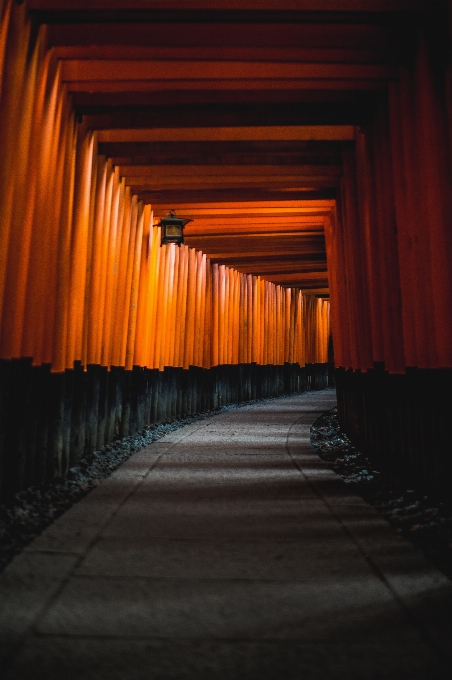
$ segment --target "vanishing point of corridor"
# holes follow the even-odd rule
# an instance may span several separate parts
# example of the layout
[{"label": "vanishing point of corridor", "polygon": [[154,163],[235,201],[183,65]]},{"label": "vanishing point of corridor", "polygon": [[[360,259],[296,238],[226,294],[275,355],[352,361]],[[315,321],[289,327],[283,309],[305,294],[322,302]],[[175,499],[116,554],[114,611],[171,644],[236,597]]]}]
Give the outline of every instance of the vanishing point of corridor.
[{"label": "vanishing point of corridor", "polygon": [[447,677],[440,660],[450,634],[445,605],[451,589],[449,580],[440,574],[319,459],[309,441],[309,425],[335,402],[335,392],[325,390],[261,403],[226,412],[182,428],[133,455],[128,462],[56,522],[7,567],[0,580],[2,595],[8,594],[0,616],[5,649],[13,661],[1,680],[32,680],[38,676],[44,680],[114,680],[225,679],[335,679],[412,680]]}]

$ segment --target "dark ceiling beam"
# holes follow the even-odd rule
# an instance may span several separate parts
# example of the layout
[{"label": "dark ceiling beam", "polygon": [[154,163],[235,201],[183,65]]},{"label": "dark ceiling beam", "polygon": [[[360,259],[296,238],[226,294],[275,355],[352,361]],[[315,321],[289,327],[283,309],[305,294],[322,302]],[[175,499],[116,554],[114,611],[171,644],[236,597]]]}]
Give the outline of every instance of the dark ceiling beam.
[{"label": "dark ceiling beam", "polygon": [[223,238],[215,238],[203,235],[187,236],[188,241],[192,244],[199,244],[203,243],[209,253],[222,253],[238,259],[255,259],[262,256],[268,262],[272,257],[295,258],[302,254],[308,258],[312,255],[317,260],[325,260],[325,243],[323,235],[317,238],[305,237],[301,234],[287,235],[276,232],[272,234],[256,234],[227,235]]},{"label": "dark ceiling beam", "polygon": [[301,115],[305,107],[319,107],[319,114],[323,106],[334,110],[349,107],[356,117],[361,109],[374,110],[380,96],[378,91],[337,90],[309,90],[305,89],[267,90],[263,87],[259,90],[214,90],[180,91],[128,92],[126,98],[122,92],[73,92],[71,96],[77,110],[88,113],[122,112],[131,109],[148,114],[154,112],[156,116],[164,108],[170,117],[177,115],[172,112],[171,106],[177,109],[187,108],[189,116],[191,111],[203,111],[205,107],[212,108],[213,115],[222,108],[231,112],[235,107],[239,111],[254,107],[256,115],[256,104],[270,109],[270,116],[273,111],[280,112],[284,109],[290,112],[295,110]]},{"label": "dark ceiling beam", "polygon": [[251,181],[241,180],[234,182],[229,182],[217,181],[208,183],[204,181],[182,182],[179,183],[170,181],[152,182],[147,178],[125,178],[126,185],[131,187],[133,193],[150,190],[155,191],[176,191],[180,188],[186,190],[190,187],[194,190],[207,190],[210,186],[212,191],[219,190],[226,188],[231,191],[240,190],[249,190],[253,191],[257,188],[261,191],[267,190],[276,191],[280,190],[290,192],[317,190],[323,190],[327,188],[333,189],[339,187],[339,181],[330,179],[320,178],[304,178],[301,180],[290,183],[267,180]]},{"label": "dark ceiling beam", "polygon": [[[324,288],[320,288],[316,287],[317,288],[306,289],[302,286],[295,286],[303,293],[313,295],[316,297],[324,299],[330,299],[329,287]],[[288,284],[283,283],[282,286],[288,288],[293,286],[286,285]]]},{"label": "dark ceiling beam", "polygon": [[169,128],[165,127],[159,128],[112,128],[98,131],[98,142],[171,142],[175,143],[184,142],[245,142],[250,141],[259,142],[263,140],[272,142],[283,141],[290,145],[299,141],[354,141],[355,135],[355,128],[350,125],[320,125],[304,126],[300,125],[288,126],[246,126],[235,125],[226,127],[198,126]]},{"label": "dark ceiling beam", "polygon": [[[306,249],[300,249],[296,252],[288,254],[283,250],[275,250],[275,255],[278,259],[278,264],[287,263],[288,266],[296,266],[302,271],[307,270],[311,267],[314,267],[313,271],[319,271],[323,267],[326,272],[326,261],[322,254],[310,252]],[[256,251],[251,254],[245,255],[241,252],[233,255],[224,255],[230,262],[234,262],[243,266],[247,263],[255,264],[257,259],[263,264],[274,266],[273,255],[263,251]],[[223,257],[223,255],[212,251],[208,257]],[[303,261],[297,260],[295,263],[295,256],[303,255]],[[190,245],[189,239],[185,242]]]},{"label": "dark ceiling beam", "polygon": [[167,105],[152,106],[139,108],[135,105],[121,106],[109,106],[105,103],[101,106],[80,103],[76,101],[75,105],[78,112],[83,115],[86,126],[93,129],[163,127],[209,126],[256,125],[361,125],[370,118],[375,106],[374,96],[367,100],[362,99],[361,106],[357,106],[355,100],[351,103],[307,103],[293,104],[287,103],[278,105],[270,104],[263,106],[249,105],[213,104],[201,106],[175,105],[169,110]]},{"label": "dark ceiling beam", "polygon": [[[290,255],[283,252],[277,254],[271,260],[265,261],[266,253],[263,251],[247,258],[239,258],[234,255],[229,254],[218,251],[212,250],[206,255],[211,259],[222,260],[225,265],[231,266],[250,267],[250,271],[256,270],[269,272],[274,271],[290,271],[302,273],[313,273],[321,271],[325,273],[327,270],[326,260],[321,258],[320,253],[312,253],[308,251],[297,253],[299,257],[297,261],[289,261]],[[187,245],[192,245],[187,241]]]},{"label": "dark ceiling beam", "polygon": [[242,234],[240,239],[234,238],[225,239],[197,237],[188,237],[188,242],[196,248],[199,248],[208,254],[214,252],[229,253],[229,255],[242,253],[244,249],[248,249],[248,253],[258,252],[272,253],[274,247],[283,249],[285,254],[290,254],[292,248],[297,249],[304,249],[305,255],[310,253],[325,254],[325,243],[322,239],[317,242],[308,241],[305,243],[303,237],[296,234],[292,237],[282,236],[277,232],[273,234],[263,234],[259,237]]},{"label": "dark ceiling beam", "polygon": [[315,280],[309,281],[292,277],[287,278],[282,275],[278,275],[274,277],[267,275],[262,277],[262,278],[275,284],[287,288],[296,288],[301,290],[305,294],[323,293],[329,294],[328,282],[326,279],[317,281]]},{"label": "dark ceiling beam", "polygon": [[[290,232],[294,231],[314,235],[323,232],[325,221],[331,214],[331,209],[314,208],[310,209],[301,208],[297,210],[291,209],[278,208],[278,214],[274,215],[268,209],[254,210],[245,206],[237,210],[227,209],[220,213],[221,208],[217,207],[224,204],[217,203],[215,208],[208,208],[208,203],[193,204],[189,203],[171,205],[173,209],[189,211],[191,217],[195,216],[197,220],[185,228],[186,233],[195,234],[199,231],[203,234],[208,233],[215,234],[222,231],[235,232],[248,232],[252,234],[262,232],[271,232],[275,230]],[[171,209],[170,205],[160,204],[154,207],[154,214],[157,219],[166,215],[163,211]]]},{"label": "dark ceiling beam", "polygon": [[341,167],[333,166],[302,166],[298,168],[291,166],[284,166],[280,168],[272,166],[213,166],[151,166],[119,166],[119,174],[125,178],[126,183],[135,187],[149,186],[150,189],[157,189],[175,187],[191,189],[198,185],[204,185],[207,190],[216,187],[231,188],[258,185],[262,188],[275,188],[288,189],[321,185],[323,187],[338,186],[342,175]]},{"label": "dark ceiling beam", "polygon": [[[291,267],[285,267],[275,261],[274,265],[267,267],[251,262],[237,262],[233,259],[214,257],[209,256],[210,260],[233,268],[241,271],[245,270],[247,273],[264,277],[269,276],[278,276],[290,274],[294,275],[301,274],[308,274],[318,272],[319,268],[298,268],[294,265]],[[326,273],[326,264],[322,271]]]},{"label": "dark ceiling beam", "polygon": [[[273,283],[286,286],[284,287],[300,287],[302,284],[304,287],[311,286],[317,288],[321,285],[327,287],[328,285],[328,279],[318,280],[309,280],[298,277],[296,272],[278,272],[272,273],[264,270],[260,271],[256,269],[248,269],[248,267],[235,266],[233,268],[243,274],[251,274],[255,276],[259,276],[264,279],[269,280]],[[211,262],[230,267],[232,267],[232,265],[225,261],[216,260],[209,258]],[[297,276],[298,281],[294,281]]]},{"label": "dark ceiling beam", "polygon": [[319,78],[293,79],[268,79],[256,80],[251,77],[247,79],[229,79],[167,80],[163,79],[153,80],[116,80],[112,79],[100,80],[75,80],[67,81],[68,92],[124,93],[125,96],[130,92],[146,92],[163,93],[167,91],[173,93],[187,90],[196,91],[217,91],[258,90],[262,89],[278,91],[283,91],[296,89],[315,90],[323,90],[376,91],[386,89],[386,80],[377,78],[359,79],[348,78],[326,79]]},{"label": "dark ceiling beam", "polygon": [[206,226],[202,226],[202,220],[196,215],[196,226],[191,225],[186,227],[184,232],[187,237],[202,236],[214,236],[220,233],[225,232],[229,234],[245,234],[251,237],[257,234],[271,234],[275,232],[282,233],[293,232],[297,234],[301,237],[310,236],[315,236],[323,232],[323,224],[319,225],[317,229],[312,230],[312,223],[304,229],[298,225],[291,224],[290,219],[283,220],[266,225],[259,223],[250,226],[245,224],[239,225],[235,225],[231,220],[223,224],[213,227],[211,220],[205,220]]},{"label": "dark ceiling beam", "polygon": [[200,202],[249,201],[263,200],[264,201],[280,201],[285,199],[283,198],[301,199],[305,198],[310,200],[331,199],[336,199],[336,189],[331,189],[315,190],[303,192],[299,191],[288,192],[271,190],[267,191],[254,188],[252,189],[238,189],[232,190],[228,189],[202,190],[195,190],[179,189],[175,191],[143,191],[139,193],[139,198],[145,202],[154,205],[161,203],[167,205]]},{"label": "dark ceiling beam", "polygon": [[254,217],[261,215],[268,217],[273,215],[284,216],[287,214],[302,214],[305,212],[310,215],[317,211],[322,214],[327,210],[331,211],[335,209],[335,201],[330,199],[297,200],[287,196],[278,201],[272,200],[265,201],[261,199],[242,201],[237,200],[211,203],[205,202],[194,202],[186,204],[194,209],[199,210],[200,215],[216,217],[237,215],[239,217],[244,217],[247,215]]},{"label": "dark ceiling beam", "polygon": [[109,46],[113,45],[155,47],[167,47],[170,35],[172,44],[182,47],[244,48],[295,48],[299,47],[321,49],[379,49],[385,44],[392,51],[397,42],[406,41],[409,36],[408,25],[402,35],[395,25],[302,23],[294,21],[279,24],[240,22],[233,24],[226,22],[178,22],[156,23],[157,15],[153,12],[151,18],[134,23],[130,16],[109,22],[105,13],[99,15],[98,22],[93,22],[93,13],[85,12],[78,16],[78,22],[68,15],[53,13],[35,15],[38,20],[49,24],[49,43],[54,46]]},{"label": "dark ceiling beam", "polygon": [[99,152],[113,159],[114,164],[184,165],[267,165],[271,164],[282,165],[342,165],[342,149],[350,143],[320,142],[268,142],[263,141],[222,142],[99,142]]},{"label": "dark ceiling beam", "polygon": [[[219,105],[217,99],[213,96],[211,103],[205,103],[199,108],[191,106],[195,91],[188,90],[180,92],[157,92],[156,99],[158,106],[152,106],[144,104],[121,106],[114,102],[107,104],[111,95],[118,96],[118,93],[99,93],[105,98],[100,104],[92,93],[87,97],[83,93],[83,101],[78,100],[79,93],[72,92],[74,107],[78,117],[89,129],[129,129],[151,127],[182,127],[199,124],[205,127],[231,127],[237,124],[241,126],[292,126],[298,124],[306,126],[316,125],[365,126],[372,118],[377,100],[381,100],[382,90],[361,90],[359,94],[373,95],[368,99],[359,102],[354,99],[349,103],[326,101],[321,104],[281,102],[279,106],[261,101],[250,101],[252,92],[244,90],[247,100],[245,109],[239,104],[234,108],[229,100]],[[120,94],[123,101],[128,101],[134,93],[125,92]],[[177,94],[189,93],[189,97],[186,101]],[[143,93],[138,93],[138,99],[143,100]],[[209,91],[208,95],[213,95],[216,91]],[[209,107],[213,111],[209,117]],[[182,115],[187,108],[186,117]],[[169,114],[164,116],[166,108]],[[225,111],[218,110],[223,106]]]},{"label": "dark ceiling beam", "polygon": [[[213,210],[206,210],[202,212],[189,203],[189,206],[197,215],[201,228],[206,229],[208,225],[211,230],[220,230],[226,227],[240,229],[246,228],[251,231],[270,230],[277,226],[286,225],[286,229],[289,231],[302,229],[314,234],[319,230],[323,229],[323,221],[326,215],[330,215],[330,210],[320,208],[308,210],[303,208],[298,210],[293,209],[281,210],[281,214],[273,214],[262,209],[259,214],[254,214],[250,208],[244,215],[238,211],[226,216],[217,213]],[[185,229],[195,229],[195,225],[190,225]]]},{"label": "dark ceiling beam", "polygon": [[327,153],[340,159],[343,148],[344,142],[340,142],[328,140],[289,140],[278,140],[270,141],[266,139],[222,142],[224,141],[192,141],[188,142],[180,141],[175,142],[157,141],[150,142],[142,141],[135,142],[131,141],[100,141],[99,146],[99,152],[104,154],[117,155],[124,155],[149,154],[159,153],[163,156],[170,156],[174,154],[188,156],[198,153],[206,157],[218,155],[233,154],[259,154],[263,153],[287,155],[302,154],[309,158],[316,157],[323,158]]},{"label": "dark ceiling beam", "polygon": [[271,46],[263,47],[201,47],[197,46],[185,47],[177,45],[155,46],[119,45],[114,44],[105,46],[91,45],[58,45],[54,47],[56,55],[60,59],[81,60],[87,60],[91,59],[100,60],[180,60],[191,61],[195,60],[211,61],[215,60],[230,61],[275,62],[338,63],[381,64],[390,64],[393,60],[397,53],[394,46],[388,45],[371,48],[324,48],[308,47],[276,48]]},{"label": "dark ceiling beam", "polygon": [[[219,232],[214,234],[210,233],[187,233],[186,236],[192,242],[199,242],[203,241],[210,249],[217,248],[221,250],[232,248],[240,245],[238,256],[244,255],[254,254],[255,250],[264,249],[265,244],[272,242],[271,247],[277,251],[292,252],[292,248],[297,251],[300,249],[304,250],[312,248],[314,253],[325,247],[324,233],[319,231],[315,234],[308,232],[306,235],[299,231],[288,232],[281,229],[271,233],[267,232],[244,232],[240,233]],[[245,245],[251,244],[251,250],[245,250]]]},{"label": "dark ceiling beam", "polygon": [[[201,229],[197,231],[194,226],[186,227],[186,235],[190,238],[201,238],[206,241],[213,242],[233,243],[234,241],[239,242],[247,239],[257,243],[273,238],[277,238],[280,242],[285,241],[309,243],[324,244],[324,237],[322,229],[313,230],[287,229],[284,224],[271,230],[256,229],[247,231],[244,229],[232,233],[227,230],[222,231],[219,229],[213,232],[206,230]],[[193,218],[197,221],[197,218]]]},{"label": "dark ceiling beam", "polygon": [[[415,13],[430,8],[439,0],[392,0],[304,0],[303,5],[304,12],[341,13],[357,12],[376,13],[396,13],[400,12]],[[215,0],[214,4],[211,0],[165,0],[165,9],[170,10],[182,10],[211,11],[213,6],[217,10],[264,11],[275,11],[275,0]],[[124,10],[125,0],[29,0],[30,9],[41,10],[90,10],[103,11]],[[162,0],[127,0],[127,10],[162,10]],[[301,8],[299,0],[278,0],[277,7],[278,11],[297,11]]]},{"label": "dark ceiling beam", "polygon": [[170,178],[177,180],[206,179],[218,177],[222,179],[233,179],[239,176],[268,178],[291,177],[307,177],[318,176],[337,177],[342,175],[341,166],[332,165],[269,165],[257,164],[249,165],[245,164],[239,165],[183,165],[179,166],[146,164],[148,165],[120,165],[120,175],[129,176],[134,175],[156,179]]},{"label": "dark ceiling beam", "polygon": [[239,266],[262,267],[264,270],[266,267],[281,268],[286,268],[287,272],[291,270],[300,272],[309,273],[321,271],[326,272],[326,260],[321,258],[320,254],[312,253],[307,252],[303,254],[303,260],[294,261],[290,261],[290,256],[282,253],[266,261],[265,254],[261,254],[259,257],[239,258],[234,255],[229,255],[212,252],[208,256],[212,259],[213,257],[223,259],[225,264],[227,260],[229,266]]},{"label": "dark ceiling beam", "polygon": [[391,66],[376,64],[313,63],[283,62],[224,61],[218,60],[212,61],[160,60],[85,60],[69,60],[62,61],[62,78],[64,82],[111,81],[157,81],[163,79],[173,81],[225,80],[229,81],[240,80],[271,80],[275,79],[310,80],[316,79],[327,80],[387,80],[396,77],[396,72]]},{"label": "dark ceiling beam", "polygon": [[279,273],[275,275],[267,274],[267,278],[270,280],[277,276],[279,280],[285,280],[287,281],[296,279],[299,281],[309,282],[311,284],[319,286],[320,285],[328,285],[328,277],[326,273],[317,271],[318,272],[303,273],[305,272],[297,272]]},{"label": "dark ceiling beam", "polygon": [[[211,165],[221,166],[221,157],[206,158],[199,155],[197,156],[173,158],[167,158],[160,156],[116,156],[108,153],[103,155],[105,155],[112,159],[113,164],[119,166],[136,164],[137,166],[146,165],[156,165],[168,167],[178,167],[182,168],[190,165],[194,161],[200,165],[213,166]],[[259,156],[254,155],[243,158],[243,165],[268,165],[279,161],[282,167],[285,162],[292,164],[298,160],[304,165],[307,161],[306,157],[299,157],[295,156],[291,158],[281,157],[267,154]],[[224,158],[225,164],[232,165],[236,164],[240,168],[241,160],[234,161],[238,156],[230,154]],[[313,166],[324,164],[328,164],[329,157],[317,158],[313,161]],[[330,165],[335,165],[333,161]]]}]

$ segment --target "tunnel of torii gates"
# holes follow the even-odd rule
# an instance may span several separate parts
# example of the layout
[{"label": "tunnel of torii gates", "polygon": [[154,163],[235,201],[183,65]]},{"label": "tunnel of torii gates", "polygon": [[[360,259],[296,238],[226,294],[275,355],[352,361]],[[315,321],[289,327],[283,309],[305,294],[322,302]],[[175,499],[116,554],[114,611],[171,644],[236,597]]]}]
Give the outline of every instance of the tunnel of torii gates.
[{"label": "tunnel of torii gates", "polygon": [[[452,331],[451,117],[452,113],[450,2],[407,0],[215,0],[0,0],[0,318],[0,465],[2,502],[19,490],[66,474],[83,456],[152,423],[165,422],[235,402],[324,387],[336,381],[341,425],[352,441],[369,456],[377,469],[385,470],[444,502],[449,499]],[[160,219],[171,209],[190,221],[183,246],[160,245]],[[335,371],[331,369],[330,302]]]}]

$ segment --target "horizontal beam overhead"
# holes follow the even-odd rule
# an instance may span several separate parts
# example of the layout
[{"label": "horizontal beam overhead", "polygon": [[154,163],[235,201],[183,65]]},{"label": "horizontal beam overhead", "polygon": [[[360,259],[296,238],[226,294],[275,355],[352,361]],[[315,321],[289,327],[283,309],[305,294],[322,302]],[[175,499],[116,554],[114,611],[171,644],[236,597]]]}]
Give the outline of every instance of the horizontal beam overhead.
[{"label": "horizontal beam overhead", "polygon": [[362,125],[370,119],[381,95],[381,88],[360,90],[347,88],[334,90],[297,88],[268,89],[261,87],[257,89],[199,89],[140,91],[115,92],[111,91],[97,92],[86,91],[72,92],[71,97],[79,115],[83,115],[92,129],[116,128],[177,127],[188,127],[193,125],[197,127],[225,127],[238,125]]},{"label": "horizontal beam overhead", "polygon": [[171,141],[175,142],[204,141],[258,141],[262,140],[271,141],[350,141],[354,139],[354,126],[320,126],[273,126],[221,127],[217,128],[209,127],[174,128],[132,129],[125,130],[121,129],[98,130],[98,138],[100,142],[158,142]]},{"label": "horizontal beam overhead", "polygon": [[[195,91],[187,90],[182,93],[171,92],[171,97],[146,93],[152,97],[152,105],[144,97],[142,92],[125,94],[111,93],[73,93],[72,95],[78,114],[83,116],[84,125],[91,129],[177,128],[198,127],[234,127],[239,120],[241,127],[249,126],[352,125],[364,126],[369,120],[375,107],[374,93],[365,92],[366,96],[348,102],[336,101],[332,98],[322,103],[297,101],[293,102],[271,103],[272,97],[252,100],[252,92],[263,94],[260,90],[248,91],[242,90],[247,96],[247,101],[232,105],[225,101],[218,103],[215,98],[198,106],[192,105]],[[237,100],[237,92],[231,92],[231,97]],[[139,94],[138,98],[134,101],[133,94]],[[214,91],[204,92],[214,96]],[[99,97],[107,98],[100,101]]]},{"label": "horizontal beam overhead", "polygon": [[327,269],[326,261],[318,257],[311,256],[301,263],[291,262],[285,259],[283,255],[278,255],[273,259],[266,261],[265,254],[256,255],[254,258],[240,258],[225,254],[212,252],[208,254],[209,259],[217,261],[228,266],[246,268],[251,273],[285,273],[289,272],[309,274],[321,271],[326,273]]},{"label": "horizontal beam overhead", "polygon": [[338,187],[339,181],[333,178],[317,177],[310,177],[292,178],[290,183],[287,181],[280,181],[258,177],[252,178],[241,177],[231,178],[194,178],[191,180],[150,180],[149,177],[131,177],[126,179],[126,185],[132,187],[133,191],[137,192],[148,189],[176,191],[179,187],[185,189],[188,187],[205,190],[207,188],[218,189],[222,190],[226,185],[230,190],[239,189],[253,189],[257,187],[262,191],[263,189],[289,191],[302,191],[312,188],[329,187],[334,188]]},{"label": "horizontal beam overhead", "polygon": [[[127,4],[122,0],[29,0],[30,8],[36,10],[122,10],[126,9],[131,10],[143,9],[150,10],[158,10],[163,8],[167,10],[230,10],[235,9],[243,11],[275,11],[275,0],[209,0],[155,0],[127,0]],[[306,12],[386,12],[411,12],[415,13],[434,4],[438,0],[393,0],[303,0],[302,9]],[[277,11],[300,11],[300,0],[278,0]]]},{"label": "horizontal beam overhead", "polygon": [[184,204],[190,202],[195,202],[252,201],[260,198],[265,201],[270,200],[280,201],[286,198],[292,198],[301,199],[305,197],[309,199],[333,198],[337,192],[336,188],[319,190],[314,189],[310,190],[285,191],[277,190],[271,190],[265,191],[257,187],[248,189],[237,188],[232,190],[226,189],[213,189],[211,190],[199,189],[190,190],[184,189],[156,191],[141,191],[139,194],[139,199],[156,207],[162,204],[174,206],[178,203]]},{"label": "horizontal beam overhead", "polygon": [[157,165],[120,165],[119,171],[122,176],[131,176],[135,175],[153,178],[175,177],[183,179],[194,177],[234,177],[238,175],[242,176],[265,177],[277,177],[316,176],[320,175],[336,177],[342,175],[342,168],[334,165],[244,165],[239,166],[235,165],[193,165],[179,166]]},{"label": "horizontal beam overhead", "polygon": [[277,277],[279,281],[292,281],[296,279],[297,281],[307,283],[311,283],[317,286],[324,284],[328,285],[328,277],[326,272],[320,272],[299,272],[295,273],[291,272],[285,273],[267,274],[266,277],[271,280]]},{"label": "horizontal beam overhead", "polygon": [[164,93],[168,91],[174,92],[187,90],[202,91],[219,91],[260,90],[264,87],[268,91],[299,90],[341,90],[358,91],[381,90],[386,87],[386,80],[380,79],[355,79],[349,78],[339,79],[318,79],[314,78],[294,79],[281,79],[277,78],[261,80],[250,79],[227,79],[167,80],[163,79],[129,80],[95,80],[67,81],[69,92],[88,92],[111,93],[142,92],[160,93],[164,102]]},{"label": "horizontal beam overhead", "polygon": [[[318,243],[314,240],[306,240],[319,235],[323,236],[320,243],[324,247],[323,232],[320,228],[317,232],[309,232],[301,230],[290,232],[284,231],[277,228],[272,230],[248,231],[244,226],[243,230],[238,229],[228,230],[226,233],[228,238],[240,236],[246,238],[256,246],[257,240],[259,236],[264,237],[268,240],[275,239],[273,248],[278,247],[283,250],[287,247],[287,238],[289,234],[293,234],[298,240],[298,244],[307,244]],[[223,242],[214,239],[219,238],[219,234],[214,232],[204,232],[192,230],[191,232],[185,232],[185,238],[200,242],[201,240],[207,245],[209,242],[218,244]],[[242,253],[238,253],[237,257],[242,257]],[[300,245],[296,247],[305,247],[305,245]],[[251,255],[255,252],[251,250]],[[246,252],[246,257],[250,254]]]},{"label": "horizontal beam overhead", "polygon": [[218,165],[335,165],[340,166],[342,162],[341,152],[344,145],[349,145],[351,142],[314,141],[310,140],[292,141],[274,141],[250,140],[246,141],[156,142],[99,142],[99,152],[111,158],[116,165]]},{"label": "horizontal beam overhead", "polygon": [[389,64],[394,57],[393,52],[388,45],[370,48],[344,48],[304,47],[276,48],[271,46],[263,47],[202,47],[196,46],[186,47],[177,45],[167,46],[156,46],[116,45],[58,45],[53,48],[58,58],[68,60],[141,60],[152,61],[157,60],[210,61],[219,60],[223,61],[268,62],[278,63],[283,62],[342,64]]},{"label": "horizontal beam overhead", "polygon": [[333,210],[335,207],[335,201],[326,199],[320,200],[291,200],[287,198],[279,201],[270,200],[266,202],[261,200],[247,201],[232,201],[216,202],[211,204],[202,202],[195,202],[188,204],[184,204],[207,214],[216,214],[220,215],[229,214],[235,214],[242,211],[246,211],[246,214],[276,214],[288,212],[318,210]]},{"label": "horizontal beam overhead", "polygon": [[[198,216],[190,217],[195,221],[185,228],[185,233],[191,236],[214,236],[224,234],[231,234],[240,233],[247,234],[251,236],[261,234],[291,234],[293,233],[304,236],[317,236],[323,233],[325,219],[320,218],[316,218],[315,223],[300,224],[301,220],[295,224],[291,224],[289,220],[267,224],[257,222],[253,224],[240,223],[236,224],[232,220],[220,225],[208,221],[203,225]],[[191,226],[196,223],[200,226]]]},{"label": "horizontal beam overhead", "polygon": [[254,253],[255,248],[263,248],[267,246],[273,249],[278,249],[285,250],[295,248],[324,248],[324,239],[322,231],[314,235],[310,233],[307,234],[281,231],[272,233],[256,232],[251,234],[247,233],[237,233],[232,235],[228,233],[218,234],[186,235],[193,242],[211,244],[210,248],[216,246],[223,249],[230,248],[234,249],[237,243],[241,243],[243,249],[245,249],[245,243],[251,245],[251,250],[246,252]]},{"label": "horizontal beam overhead", "polygon": [[216,21],[156,23],[143,17],[141,21],[119,17],[116,22],[103,23],[94,21],[86,12],[75,21],[73,16],[67,16],[67,23],[64,23],[64,15],[59,14],[43,16],[43,20],[49,22],[49,43],[55,46],[110,46],[114,45],[154,47],[168,47],[169,36],[171,36],[171,44],[178,47],[247,48],[271,48],[298,49],[301,45],[305,48],[350,49],[380,49],[386,44],[391,54],[396,43],[407,39],[409,32],[405,23],[406,35],[402,34],[392,26],[378,24],[370,25],[355,23],[337,25],[321,23],[300,23],[296,21],[273,24],[269,22],[229,22],[221,21],[221,17],[216,17]]},{"label": "horizontal beam overhead", "polygon": [[385,80],[396,77],[396,71],[392,66],[369,64],[340,64],[281,62],[230,61],[144,60],[79,60],[65,59],[62,65],[62,79],[67,82],[110,81],[133,81],[160,80],[172,81],[227,80],[251,80],[255,81],[276,79],[309,80],[317,79],[328,80],[336,79],[343,80]]}]

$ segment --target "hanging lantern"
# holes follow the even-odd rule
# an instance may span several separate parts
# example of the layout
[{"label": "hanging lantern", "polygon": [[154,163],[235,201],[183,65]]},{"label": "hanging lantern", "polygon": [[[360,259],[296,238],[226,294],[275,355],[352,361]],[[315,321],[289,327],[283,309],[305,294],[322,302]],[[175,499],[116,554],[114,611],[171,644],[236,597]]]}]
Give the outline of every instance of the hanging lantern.
[{"label": "hanging lantern", "polygon": [[171,210],[166,217],[160,220],[160,225],[162,230],[161,235],[161,245],[169,243],[174,243],[180,246],[184,241],[183,230],[186,224],[192,221],[191,219],[185,219],[176,217],[175,211]]}]

